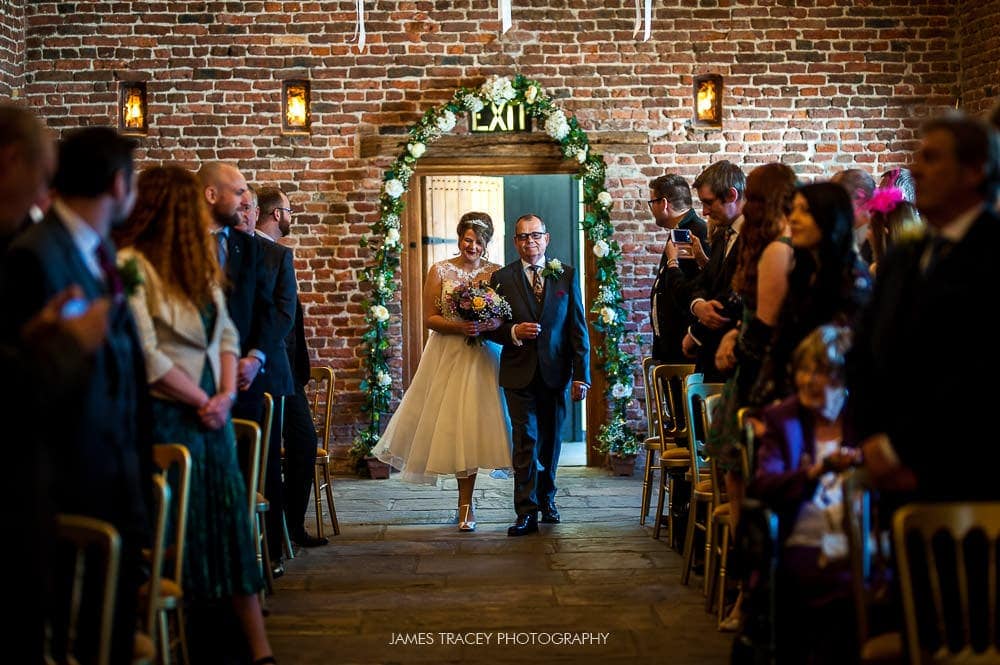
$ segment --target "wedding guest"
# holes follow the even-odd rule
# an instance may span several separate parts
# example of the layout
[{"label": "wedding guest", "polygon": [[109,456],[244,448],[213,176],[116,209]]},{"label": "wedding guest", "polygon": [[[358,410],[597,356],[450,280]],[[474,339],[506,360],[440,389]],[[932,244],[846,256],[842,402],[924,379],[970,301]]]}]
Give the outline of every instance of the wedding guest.
[{"label": "wedding guest", "polygon": [[484,332],[497,329],[500,321],[478,322],[462,320],[449,297],[457,288],[488,281],[499,266],[484,258],[494,231],[492,219],[484,212],[468,212],[460,218],[457,228],[459,256],[431,265],[423,290],[424,325],[431,331],[410,385],[372,454],[400,470],[403,481],[434,484],[441,476],[456,476],[458,483],[458,518],[460,531],[475,531],[477,524],[473,495],[479,469],[507,469],[511,468],[510,445],[506,416],[498,383],[499,352],[496,345],[468,343]]},{"label": "wedding guest", "polygon": [[830,181],[842,186],[847,192],[854,208],[854,241],[860,255],[869,265],[872,261],[871,250],[866,238],[869,220],[867,205],[876,187],[874,179],[868,172],[857,168],[851,168],[839,172],[833,175]]},{"label": "wedding guest", "polygon": [[892,246],[906,239],[919,237],[924,231],[924,224],[915,206],[911,203],[903,189],[893,185],[876,189],[869,203],[870,219],[868,238],[872,251],[873,261],[870,265],[870,270],[874,275],[878,263]]},{"label": "wedding guest", "polygon": [[227,599],[241,624],[254,664],[273,663],[257,593],[262,587],[247,509],[247,491],[236,455],[236,443],[230,413],[236,398],[239,338],[228,312],[221,286],[223,276],[215,255],[215,243],[208,233],[209,221],[197,177],[179,166],[169,165],[146,169],[138,179],[138,202],[126,225],[117,235],[123,248],[119,256],[120,264],[135,263],[143,282],[128,301],[138,323],[154,410],[152,433],[155,441],[182,441],[191,455],[192,466],[184,563],[184,600],[191,605]]}]

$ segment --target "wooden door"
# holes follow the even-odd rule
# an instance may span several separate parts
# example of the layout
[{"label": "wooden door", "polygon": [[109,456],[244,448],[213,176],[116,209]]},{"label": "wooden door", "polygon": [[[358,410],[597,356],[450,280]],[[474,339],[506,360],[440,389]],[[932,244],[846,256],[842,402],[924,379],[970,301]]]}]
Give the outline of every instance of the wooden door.
[{"label": "wooden door", "polygon": [[487,212],[494,222],[494,235],[489,247],[502,252],[505,242],[503,177],[453,175],[424,177],[424,234],[422,239],[423,251],[423,275],[436,262],[457,256],[457,246],[456,227],[462,215],[471,211]]}]

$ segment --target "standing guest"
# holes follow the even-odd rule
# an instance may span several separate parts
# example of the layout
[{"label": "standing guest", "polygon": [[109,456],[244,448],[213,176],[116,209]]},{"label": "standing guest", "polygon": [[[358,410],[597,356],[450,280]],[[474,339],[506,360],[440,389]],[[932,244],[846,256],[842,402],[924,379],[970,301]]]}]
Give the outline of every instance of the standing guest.
[{"label": "standing guest", "polygon": [[[112,227],[125,220],[134,202],[133,142],[102,126],[70,131],[59,145],[58,166],[53,182],[58,195],[44,220],[21,233],[10,247],[5,260],[0,299],[5,305],[4,339],[14,340],[28,321],[46,309],[46,303],[73,288],[80,298],[64,307],[61,316],[90,307],[107,314],[107,335],[95,351],[82,386],[63,402],[51,422],[51,455],[60,462],[53,470],[52,495],[55,511],[88,515],[109,522],[118,530],[122,545],[112,641],[112,662],[131,662],[138,590],[141,582],[142,548],[148,545],[151,465],[150,413],[143,359],[132,316],[124,302],[124,283],[114,263],[115,250],[108,238]],[[86,641],[97,629],[79,631],[78,646],[85,652],[95,652],[97,645]],[[97,622],[97,608],[83,609],[84,620]],[[57,586],[68,585],[70,579],[56,579]],[[100,301],[110,299],[110,310]]]},{"label": "standing guest", "polygon": [[[707,224],[693,211],[690,185],[680,175],[667,174],[650,181],[650,197],[648,204],[657,226],[668,230],[667,243],[673,242],[674,228],[690,233],[691,242],[684,245],[684,254],[678,253],[678,259],[670,260],[664,248],[650,298],[650,319],[653,330],[652,356],[659,363],[680,363],[686,361],[680,347],[691,316],[687,310],[686,285],[708,262],[707,249]],[[679,273],[671,273],[671,268],[676,268]]]},{"label": "standing guest", "polygon": [[182,441],[192,456],[192,471],[184,561],[185,602],[197,604],[228,599],[242,627],[254,663],[273,662],[257,594],[262,586],[247,510],[247,491],[236,455],[236,442],[230,414],[236,395],[236,368],[240,350],[237,332],[228,315],[221,284],[223,277],[215,255],[215,244],[208,233],[208,211],[204,205],[197,177],[179,166],[152,167],[141,174],[138,181],[138,203],[126,226],[117,234],[123,247],[118,262],[136,264],[143,283],[128,300],[139,326],[154,408],[153,435],[156,441]]},{"label": "standing guest", "polygon": [[[910,203],[915,203],[915,187],[911,171],[907,168],[901,167],[897,167],[889,170],[882,174],[876,190],[895,187],[901,192],[902,199]],[[869,207],[871,207],[871,200],[869,200]]]},{"label": "standing guest", "polygon": [[[711,165],[697,177],[694,184],[703,207],[703,213],[712,229],[711,243],[713,250],[709,262],[694,281],[688,308],[695,320],[682,341],[682,349],[687,357],[696,357],[696,370],[704,374],[706,381],[720,381],[725,377],[715,366],[716,351],[724,334],[737,323],[742,311],[739,302],[730,299],[732,279],[738,262],[741,227],[743,223],[744,192],[746,187],[746,177],[737,166],[725,160]],[[668,259],[677,259],[679,255],[671,242],[666,248]]]},{"label": "standing guest", "polygon": [[500,364],[499,382],[504,391],[510,417],[513,443],[514,499],[517,521],[508,530],[508,536],[515,537],[537,532],[539,509],[544,523],[559,523],[561,519],[555,501],[557,468],[561,444],[559,438],[567,408],[565,396],[567,387],[572,380],[571,397],[575,402],[584,399],[590,386],[589,337],[580,291],[573,268],[545,255],[550,236],[538,215],[528,214],[517,219],[514,239],[520,258],[493,273],[491,284],[511,302],[513,319],[502,323],[490,338],[503,343]]},{"label": "standing guest", "polygon": [[866,238],[869,223],[868,204],[874,192],[876,185],[873,177],[864,170],[854,168],[841,171],[833,175],[831,181],[843,187],[847,192],[851,200],[854,211],[854,241],[863,260],[870,264],[872,263],[871,249]]},{"label": "standing guest", "polygon": [[[997,500],[998,493],[995,480],[997,455],[995,447],[974,445],[996,425],[992,418],[996,407],[993,391],[981,389],[983,382],[1000,375],[1000,355],[994,353],[995,331],[980,322],[969,322],[969,316],[995,301],[995,289],[1000,280],[1000,266],[994,256],[1000,237],[1000,220],[993,206],[1000,178],[1000,148],[996,132],[981,122],[957,113],[927,122],[912,167],[916,188],[916,203],[929,228],[925,238],[897,245],[881,263],[871,304],[863,313],[851,362],[850,397],[858,432],[864,438],[865,461],[875,480],[914,489],[920,501]],[[974,357],[959,359],[939,350],[952,344],[971,351]],[[962,404],[960,417],[929,417],[957,404]],[[972,456],[963,453],[954,447],[967,447]]]}]

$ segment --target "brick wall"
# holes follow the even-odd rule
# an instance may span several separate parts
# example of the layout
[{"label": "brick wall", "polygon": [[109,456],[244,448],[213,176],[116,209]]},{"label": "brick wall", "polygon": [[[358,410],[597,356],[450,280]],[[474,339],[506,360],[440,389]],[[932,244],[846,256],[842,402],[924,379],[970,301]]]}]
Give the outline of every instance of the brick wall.
[{"label": "brick wall", "polygon": [[[955,3],[938,0],[656,0],[651,43],[632,39],[633,4],[624,0],[514,0],[513,30],[498,38],[495,4],[475,0],[367,2],[368,49],[360,55],[348,44],[354,30],[354,3],[345,1],[119,2],[35,2],[27,8],[25,77],[29,102],[56,128],[112,122],[118,78],[147,79],[153,119],[139,156],[144,164],[173,159],[193,168],[206,158],[236,161],[251,181],[284,187],[298,211],[292,232],[313,354],[336,369],[339,399],[336,440],[347,444],[359,420],[359,333],[363,324],[356,272],[367,260],[357,241],[375,215],[381,173],[390,158],[357,158],[362,134],[401,134],[425,109],[448,98],[457,85],[476,85],[487,75],[521,72],[540,81],[587,130],[642,132],[650,141],[626,152],[606,155],[618,235],[632,261],[621,268],[634,326],[645,344],[649,339],[646,298],[662,242],[637,192],[654,176],[673,170],[692,177],[711,162],[725,157],[749,166],[781,158],[806,177],[820,177],[854,164],[878,173],[905,160],[920,119],[955,102],[959,89]],[[310,137],[280,137],[280,80],[294,76],[312,79],[314,128]],[[725,75],[725,125],[721,131],[690,128],[692,74],[715,72]],[[981,19],[995,23],[1000,16],[994,1]]]},{"label": "brick wall", "polygon": [[973,114],[987,114],[1000,99],[1000,33],[997,29],[997,21],[1000,16],[1000,0],[960,0],[958,16],[958,37],[960,41],[961,100],[963,108]]},{"label": "brick wall", "polygon": [[0,101],[6,101],[14,95],[19,95],[22,79],[24,52],[24,13],[23,2],[15,2],[8,0],[0,0]]}]

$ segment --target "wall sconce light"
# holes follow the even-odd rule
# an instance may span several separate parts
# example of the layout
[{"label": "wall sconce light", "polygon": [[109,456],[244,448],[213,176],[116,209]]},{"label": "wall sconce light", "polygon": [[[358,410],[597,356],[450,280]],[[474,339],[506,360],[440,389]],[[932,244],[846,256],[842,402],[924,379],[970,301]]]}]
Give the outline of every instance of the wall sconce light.
[{"label": "wall sconce light", "polygon": [[122,134],[133,136],[147,136],[148,123],[147,89],[146,82],[130,82],[122,81],[119,85],[119,129]]},{"label": "wall sconce light", "polygon": [[308,80],[285,80],[282,85],[282,134],[309,134],[311,121],[310,106],[310,84]]},{"label": "wall sconce light", "polygon": [[717,127],[722,127],[722,97],[723,85],[722,76],[717,74],[707,74],[694,77],[694,125]]}]

